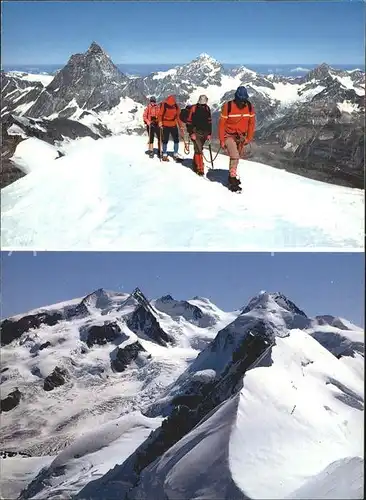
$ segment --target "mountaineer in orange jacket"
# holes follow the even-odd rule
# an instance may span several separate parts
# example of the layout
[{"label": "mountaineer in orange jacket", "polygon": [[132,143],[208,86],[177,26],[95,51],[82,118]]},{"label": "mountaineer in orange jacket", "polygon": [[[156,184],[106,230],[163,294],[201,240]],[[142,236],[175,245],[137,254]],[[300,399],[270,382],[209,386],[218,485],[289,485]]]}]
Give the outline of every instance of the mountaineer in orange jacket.
[{"label": "mountaineer in orange jacket", "polygon": [[253,107],[249,100],[247,89],[243,86],[239,86],[235,93],[234,100],[226,103],[222,106],[219,124],[219,138],[221,147],[226,149],[230,157],[229,172],[229,188],[233,191],[241,191],[240,180],[237,176],[237,168],[242,150],[244,146],[252,141],[255,129],[255,112]]},{"label": "mountaineer in orange jacket", "polygon": [[193,161],[194,171],[200,176],[204,175],[204,171],[203,148],[206,141],[211,139],[212,129],[212,123],[211,110],[207,104],[208,100],[207,96],[201,95],[196,105],[192,105],[188,113],[186,124],[187,131],[194,145],[194,157]]},{"label": "mountaineer in orange jacket", "polygon": [[154,158],[154,148],[153,150],[154,137],[156,136],[158,140],[158,144],[159,156],[161,151],[160,136],[160,129],[158,123],[158,118],[160,110],[160,106],[156,102],[156,98],[152,96],[149,104],[146,108],[143,115],[143,121],[147,127],[147,131],[149,136],[149,154],[150,158]]},{"label": "mountaineer in orange jacket", "polygon": [[170,95],[166,100],[161,103],[160,107],[160,111],[158,119],[159,126],[162,130],[162,144],[163,152],[162,161],[169,161],[167,153],[167,145],[171,135],[174,143],[174,149],[173,158],[177,160],[181,159],[178,153],[179,147],[179,129],[183,132],[183,124],[180,119],[180,109],[176,102],[175,96]]}]

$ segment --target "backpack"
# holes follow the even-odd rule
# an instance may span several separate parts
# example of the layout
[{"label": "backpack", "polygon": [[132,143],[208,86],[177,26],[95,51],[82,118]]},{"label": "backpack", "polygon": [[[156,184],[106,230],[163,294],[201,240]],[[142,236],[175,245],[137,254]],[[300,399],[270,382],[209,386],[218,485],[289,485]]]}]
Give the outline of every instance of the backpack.
[{"label": "backpack", "polygon": [[173,105],[168,105],[165,101],[163,104],[163,111],[162,115],[161,120],[174,121],[177,117],[177,111],[178,107],[176,103]]},{"label": "backpack", "polygon": [[[227,113],[229,115],[231,111],[232,105],[233,100],[232,100],[228,102]],[[246,103],[249,109],[249,112],[252,113],[252,103],[251,105],[250,101],[246,101]]]},{"label": "backpack", "polygon": [[183,109],[181,110],[180,115],[180,119],[183,123],[187,123],[188,118],[190,110],[191,110],[192,106],[193,105],[188,105]]}]

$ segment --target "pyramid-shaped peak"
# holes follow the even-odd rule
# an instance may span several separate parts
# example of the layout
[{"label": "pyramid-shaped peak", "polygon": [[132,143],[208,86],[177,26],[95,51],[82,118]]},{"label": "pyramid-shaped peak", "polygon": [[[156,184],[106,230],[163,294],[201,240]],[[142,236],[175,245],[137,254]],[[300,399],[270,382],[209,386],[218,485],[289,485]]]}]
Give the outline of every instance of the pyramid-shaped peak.
[{"label": "pyramid-shaped peak", "polygon": [[311,70],[307,73],[306,80],[310,80],[314,78],[324,78],[330,75],[330,71],[334,71],[334,69],[326,63],[322,63]]},{"label": "pyramid-shaped peak", "polygon": [[194,59],[194,61],[202,63],[206,63],[216,64],[216,65],[220,64],[217,60],[208,54],[206,53],[201,53],[198,57]]},{"label": "pyramid-shaped peak", "polygon": [[90,46],[88,50],[89,53],[99,54],[103,54],[106,55],[106,54],[99,44],[98,44],[94,41],[93,41]]}]

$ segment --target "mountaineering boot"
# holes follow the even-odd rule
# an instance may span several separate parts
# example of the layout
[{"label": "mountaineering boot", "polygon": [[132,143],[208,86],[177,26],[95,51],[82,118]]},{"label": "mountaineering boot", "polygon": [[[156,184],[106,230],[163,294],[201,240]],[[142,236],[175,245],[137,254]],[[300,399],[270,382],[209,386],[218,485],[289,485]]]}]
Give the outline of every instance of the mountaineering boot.
[{"label": "mountaineering boot", "polygon": [[179,154],[175,153],[173,155],[173,159],[177,162],[182,162],[183,160],[183,159]]},{"label": "mountaineering boot", "polygon": [[242,190],[241,186],[241,182],[239,178],[231,176],[229,176],[228,181],[229,186],[228,186],[231,191],[235,192],[239,192]]},{"label": "mountaineering boot", "polygon": [[150,159],[154,158],[154,151],[150,150],[152,151],[149,151],[149,158],[152,158]]},{"label": "mountaineering boot", "polygon": [[169,159],[167,154],[163,154],[162,157],[162,161],[169,162]]}]

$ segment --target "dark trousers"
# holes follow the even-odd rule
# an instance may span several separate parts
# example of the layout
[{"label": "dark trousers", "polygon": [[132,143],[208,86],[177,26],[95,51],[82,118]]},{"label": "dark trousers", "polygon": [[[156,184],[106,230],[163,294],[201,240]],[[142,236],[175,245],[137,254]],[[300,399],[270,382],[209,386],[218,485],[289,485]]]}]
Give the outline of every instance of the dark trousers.
[{"label": "dark trousers", "polygon": [[149,135],[149,143],[152,144],[153,144],[155,135],[160,143],[160,129],[157,123],[153,122],[152,122],[150,126],[147,126],[147,131]]},{"label": "dark trousers", "polygon": [[169,140],[170,136],[171,136],[174,143],[179,143],[179,133],[177,125],[172,127],[163,127],[163,144],[167,144]]},{"label": "dark trousers", "polygon": [[163,127],[163,137],[162,141],[163,145],[163,154],[166,154],[167,150],[167,146],[170,136],[171,136],[174,143],[174,154],[178,153],[179,145],[179,133],[177,125],[172,127]]}]

